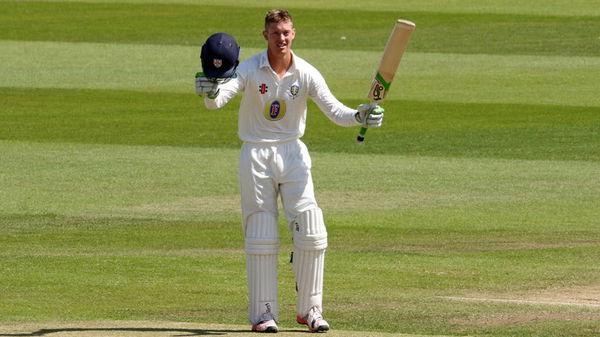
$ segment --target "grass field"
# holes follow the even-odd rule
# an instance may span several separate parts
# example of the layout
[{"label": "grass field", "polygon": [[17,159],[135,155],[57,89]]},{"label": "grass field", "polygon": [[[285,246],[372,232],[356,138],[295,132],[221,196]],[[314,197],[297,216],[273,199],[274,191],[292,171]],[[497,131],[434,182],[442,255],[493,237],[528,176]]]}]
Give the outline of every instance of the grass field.
[{"label": "grass field", "polygon": [[[387,102],[383,128],[369,131],[364,147],[355,146],[356,128],[336,127],[310,103],[305,141],[311,151],[316,191],[329,231],[325,286],[325,314],[336,336],[403,335],[407,336],[574,337],[600,336],[600,6],[593,0],[564,1],[382,0],[376,8],[367,1],[304,1],[299,3],[171,0],[0,1],[0,261],[0,336],[117,335],[241,335],[246,326],[246,284],[237,177],[239,145],[236,122],[239,97],[220,111],[207,111],[194,93],[193,76],[200,66],[198,56],[202,41],[211,33],[224,30],[239,38],[244,59],[262,50],[265,44],[260,34],[264,12],[276,6],[291,9],[298,32],[293,49],[322,72],[335,95],[350,107],[365,102],[367,88],[395,18],[414,20],[418,25]],[[292,267],[288,262],[291,243],[281,222],[282,246],[280,257],[281,327],[290,335],[301,335],[293,322],[295,294]]]}]

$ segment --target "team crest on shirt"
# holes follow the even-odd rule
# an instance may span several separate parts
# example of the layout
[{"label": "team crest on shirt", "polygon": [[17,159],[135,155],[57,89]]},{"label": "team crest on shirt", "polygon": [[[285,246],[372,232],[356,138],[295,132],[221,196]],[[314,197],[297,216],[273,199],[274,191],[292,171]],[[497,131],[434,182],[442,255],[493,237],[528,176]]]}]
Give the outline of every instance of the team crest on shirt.
[{"label": "team crest on shirt", "polygon": [[283,118],[286,112],[286,105],[284,100],[278,99],[269,101],[265,106],[264,113],[265,118],[271,121],[275,121],[279,120]]},{"label": "team crest on shirt", "polygon": [[219,69],[222,65],[222,59],[213,59],[213,64],[215,68]]},{"label": "team crest on shirt", "polygon": [[289,92],[293,99],[294,99],[298,96],[300,89],[300,87],[296,84],[295,84],[290,87],[290,91]]}]

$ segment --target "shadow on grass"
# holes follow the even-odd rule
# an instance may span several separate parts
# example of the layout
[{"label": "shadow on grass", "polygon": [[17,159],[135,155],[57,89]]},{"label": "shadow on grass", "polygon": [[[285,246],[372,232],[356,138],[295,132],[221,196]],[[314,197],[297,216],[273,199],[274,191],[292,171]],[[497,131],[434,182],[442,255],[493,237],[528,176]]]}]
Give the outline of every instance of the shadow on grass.
[{"label": "shadow on grass", "polygon": [[[218,336],[230,334],[247,333],[251,333],[251,331],[244,329],[237,330],[229,329],[196,329],[174,328],[129,328],[122,327],[118,328],[68,328],[46,329],[42,329],[29,333],[18,333],[12,334],[0,333],[0,337],[16,337],[39,336],[44,336],[55,333],[91,332],[95,331],[100,333],[105,332],[118,332],[155,333],[159,332],[182,333],[175,335],[170,335],[175,337],[194,336]],[[307,333],[309,332],[306,330],[279,330],[282,332]]]}]

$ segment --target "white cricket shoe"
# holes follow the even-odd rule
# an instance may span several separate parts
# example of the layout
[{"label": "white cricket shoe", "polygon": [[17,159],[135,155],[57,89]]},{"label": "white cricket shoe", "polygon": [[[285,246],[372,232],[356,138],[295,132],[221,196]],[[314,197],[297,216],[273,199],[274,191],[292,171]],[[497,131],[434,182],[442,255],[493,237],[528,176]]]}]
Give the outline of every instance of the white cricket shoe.
[{"label": "white cricket shoe", "polygon": [[252,326],[252,331],[257,332],[272,333],[276,333],[278,332],[278,328],[275,321],[273,320],[270,320],[266,321],[262,321],[257,324]]},{"label": "white cricket shoe", "polygon": [[273,318],[273,316],[269,313],[264,313],[261,317],[261,321],[258,323],[252,326],[252,331],[257,332],[272,333],[276,333],[278,332],[278,328],[276,322]]},{"label": "white cricket shoe", "polygon": [[324,320],[320,311],[317,307],[312,307],[307,316],[303,318],[304,317],[297,316],[296,321],[300,324],[307,325],[309,330],[312,332],[324,332],[330,330],[329,324]]}]

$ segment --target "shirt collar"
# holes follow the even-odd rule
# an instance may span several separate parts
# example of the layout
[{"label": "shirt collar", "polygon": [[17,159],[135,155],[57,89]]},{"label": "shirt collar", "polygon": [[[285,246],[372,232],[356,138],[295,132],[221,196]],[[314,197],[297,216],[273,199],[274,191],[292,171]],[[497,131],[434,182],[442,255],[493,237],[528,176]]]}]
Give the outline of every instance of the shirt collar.
[{"label": "shirt collar", "polygon": [[[269,65],[268,59],[267,50],[264,50],[260,58],[260,63],[259,68],[266,68],[264,67],[270,68],[270,63]],[[291,73],[295,72],[296,68],[296,57],[293,51],[289,51],[292,53],[292,64],[288,70],[287,69],[287,73]]]}]

